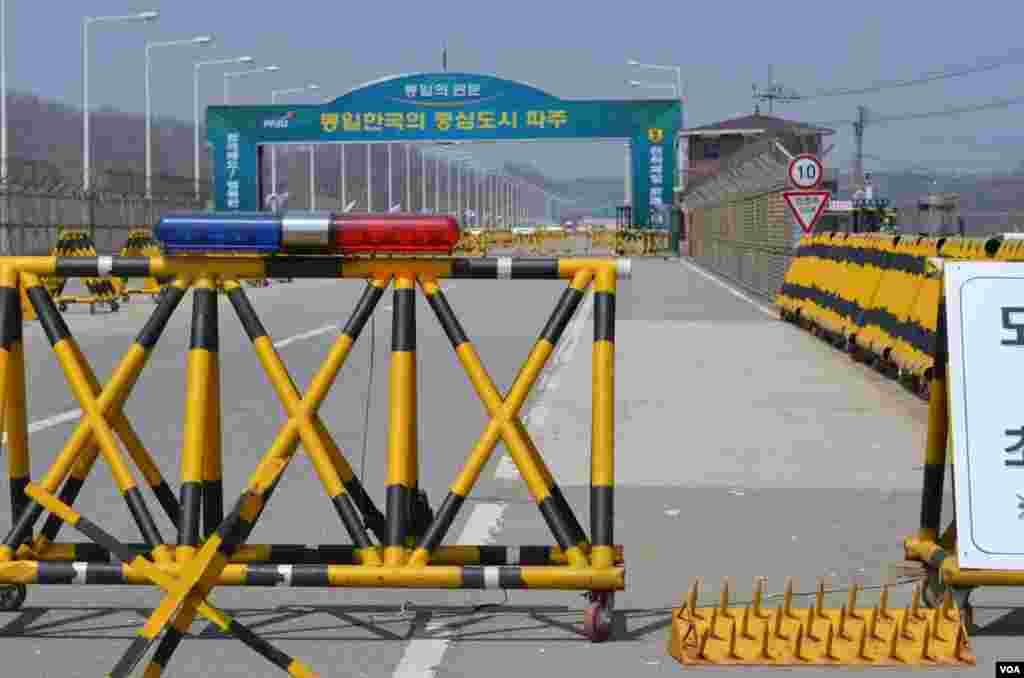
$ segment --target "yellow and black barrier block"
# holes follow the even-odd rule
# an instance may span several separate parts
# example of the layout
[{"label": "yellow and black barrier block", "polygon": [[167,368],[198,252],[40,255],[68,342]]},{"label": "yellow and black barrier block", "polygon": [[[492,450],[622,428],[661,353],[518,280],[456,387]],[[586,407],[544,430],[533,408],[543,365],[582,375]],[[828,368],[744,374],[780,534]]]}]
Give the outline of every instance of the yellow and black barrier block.
[{"label": "yellow and black barrier block", "polygon": [[[629,261],[610,259],[421,258],[351,258],[320,256],[217,257],[200,255],[147,257],[0,257],[0,338],[0,394],[11,441],[9,473],[15,505],[14,524],[0,545],[0,586],[13,595],[0,597],[0,605],[17,610],[27,584],[155,585],[165,596],[109,675],[127,677],[155,644],[145,675],[160,675],[198,614],[293,676],[317,675],[206,601],[215,586],[287,586],[375,588],[576,590],[587,592],[591,601],[584,618],[585,633],[596,642],[610,635],[613,592],[624,589],[624,553],[614,542],[614,346],[616,281],[629,277]],[[583,528],[518,414],[588,291],[594,295],[593,394],[589,536]],[[438,510],[432,511],[418,479],[415,297],[419,288],[425,296],[489,417]],[[386,507],[379,511],[317,413],[387,288],[394,288]],[[221,479],[219,328],[214,293],[219,286],[224,290],[287,416],[233,508],[224,516]],[[445,278],[561,280],[569,282],[510,388],[503,394],[492,380],[437,282]],[[366,287],[349,320],[303,394],[299,391],[247,296],[241,280],[279,277],[363,279]],[[97,277],[103,274],[126,278],[173,277],[153,313],[104,386],[99,382],[39,276]],[[180,459],[181,483],[176,497],[122,409],[170,318],[189,289],[194,299],[186,388],[185,440]],[[28,448],[17,443],[28,422],[22,389],[24,370],[17,288],[22,282],[83,415],[70,438],[36,483],[29,478]],[[500,440],[504,442],[553,537],[554,545],[522,547],[449,546],[442,543]],[[301,444],[351,545],[311,547],[246,543]],[[98,458],[102,456],[142,537],[142,544],[125,544],[72,508]],[[178,532],[169,541],[159,531],[135,478],[139,471]],[[93,544],[60,543],[55,538],[65,522]],[[38,534],[34,527],[45,511],[49,516]]]},{"label": "yellow and black barrier block", "polygon": [[935,320],[941,282],[927,271],[929,258],[983,260],[1020,258],[1024,252],[1018,242],[994,238],[933,238],[871,234],[824,233],[806,236],[801,240],[776,299],[782,318],[801,325],[893,377],[901,378],[919,394],[927,398],[928,374],[932,367],[935,336]]},{"label": "yellow and black barrier block", "polygon": [[[101,268],[95,276],[80,276],[74,275],[70,277],[80,277],[86,288],[87,294],[77,295],[65,293],[67,276],[58,275],[45,277],[41,280],[55,301],[60,312],[66,311],[71,304],[84,304],[88,306],[90,314],[95,313],[96,305],[103,305],[116,312],[119,308],[118,300],[121,295],[114,281],[108,277],[109,273]],[[78,229],[62,229],[50,255],[69,259],[83,257],[96,257],[97,253],[89,231]]]},{"label": "yellow and black barrier block", "polygon": [[[142,228],[130,231],[127,239],[119,255],[123,257],[147,257],[160,256],[162,251],[158,242],[153,238],[150,230]],[[116,291],[123,301],[128,302],[132,296],[143,295],[151,297],[155,303],[163,288],[170,280],[159,281],[153,277],[142,279],[140,287],[132,287],[127,278],[114,278],[113,282]]]},{"label": "yellow and black barrier block", "polygon": [[698,605],[699,583],[694,582],[683,605],[673,610],[668,646],[669,654],[685,666],[717,665],[820,666],[867,666],[951,668],[976,665],[977,659],[971,652],[966,626],[951,596],[946,596],[940,608],[927,610],[921,606],[921,588],[915,588],[911,604],[901,611],[887,608],[888,588],[883,588],[880,602],[873,608],[857,608],[858,587],[854,585],[849,589],[846,606],[826,609],[824,580],[819,580],[814,605],[802,611],[793,606],[793,579],[788,579],[782,603],[772,610],[764,608],[764,580],[756,579],[752,603],[741,607],[730,607],[729,582],[725,578],[717,605],[703,606]]}]

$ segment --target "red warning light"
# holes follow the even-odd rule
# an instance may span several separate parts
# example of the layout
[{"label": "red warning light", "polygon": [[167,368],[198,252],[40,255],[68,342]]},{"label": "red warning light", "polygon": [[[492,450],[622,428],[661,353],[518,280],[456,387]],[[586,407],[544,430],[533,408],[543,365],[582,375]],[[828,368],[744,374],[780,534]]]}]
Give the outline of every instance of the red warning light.
[{"label": "red warning light", "polygon": [[334,250],[341,254],[380,253],[451,254],[460,238],[458,222],[454,217],[411,214],[393,214],[383,215],[346,213],[334,217],[331,222],[334,239]]}]

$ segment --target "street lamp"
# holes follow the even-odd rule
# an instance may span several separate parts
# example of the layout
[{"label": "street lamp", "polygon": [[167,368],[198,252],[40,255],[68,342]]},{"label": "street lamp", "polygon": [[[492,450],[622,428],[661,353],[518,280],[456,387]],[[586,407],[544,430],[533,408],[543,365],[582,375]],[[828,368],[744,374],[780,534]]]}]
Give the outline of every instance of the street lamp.
[{"label": "street lamp", "polygon": [[[320,88],[318,84],[310,83],[305,86],[271,91],[272,104],[276,104],[278,96],[288,94],[317,90]],[[278,188],[277,173],[276,146],[271,144],[271,193],[276,196]],[[312,150],[311,155],[310,175],[312,184],[314,176],[314,158]],[[316,200],[311,199],[311,204]],[[342,196],[342,202],[344,202],[344,196]]]},{"label": "street lamp", "polygon": [[151,111],[150,78],[151,50],[155,48],[177,46],[210,44],[214,40],[209,34],[188,39],[148,43],[145,47],[145,89],[146,111],[145,119],[146,125],[145,139],[146,161],[146,200],[152,199],[152,173],[151,150]]},{"label": "street lamp", "polygon": [[199,134],[199,73],[201,66],[222,65],[238,63],[251,63],[254,59],[249,56],[240,57],[195,62],[193,78],[194,112],[194,196],[197,203],[200,199],[200,171]]},{"label": "street lamp", "polygon": [[231,72],[223,74],[224,82],[223,102],[225,105],[229,103],[230,94],[229,85],[231,78],[260,73],[280,71],[280,67],[276,65],[270,65],[262,68],[243,71]]},{"label": "street lamp", "polygon": [[406,212],[412,212],[411,189],[411,183],[412,179],[411,174],[411,144],[406,143],[405,146],[405,167],[406,171],[405,186],[406,201],[405,208]]},{"label": "street lamp", "polygon": [[[83,78],[82,83],[83,117],[83,189],[88,192],[91,186],[90,167],[90,140],[89,125],[90,119],[88,93],[88,29],[91,24],[103,22],[107,23],[137,21],[151,21],[158,18],[159,13],[155,11],[147,11],[130,15],[95,17],[84,17],[82,31],[82,60]],[[6,65],[4,56],[4,63],[0,67],[2,73],[3,83],[0,87],[4,90],[3,95],[3,132],[2,151],[3,161],[0,176],[7,177],[7,137],[6,114]],[[3,4],[0,8],[0,12],[5,13],[7,0],[3,0]],[[6,52],[6,38],[4,40],[4,52]]]},{"label": "street lamp", "polygon": [[639,87],[658,88],[665,88],[672,89],[675,96],[677,99],[679,97],[677,84],[671,83],[660,83],[645,81],[629,80],[628,84],[635,88]]}]

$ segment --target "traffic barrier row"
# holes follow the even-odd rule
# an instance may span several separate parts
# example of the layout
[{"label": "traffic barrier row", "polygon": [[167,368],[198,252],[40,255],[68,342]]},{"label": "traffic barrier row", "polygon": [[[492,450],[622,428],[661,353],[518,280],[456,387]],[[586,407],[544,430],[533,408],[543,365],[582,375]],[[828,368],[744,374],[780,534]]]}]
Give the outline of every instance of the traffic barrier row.
[{"label": "traffic barrier row", "polygon": [[[215,586],[286,586],[463,589],[537,589],[586,591],[591,601],[585,616],[585,631],[594,642],[609,637],[613,591],[624,589],[623,553],[614,541],[615,300],[618,280],[630,277],[630,261],[607,258],[556,259],[275,256],[195,256],[145,257],[0,257],[0,412],[4,410],[13,525],[0,546],[0,605],[15,610],[25,601],[25,584],[147,585],[159,587],[165,596],[109,676],[127,676],[155,644],[145,675],[160,675],[196,616],[202,616],[294,677],[317,675],[304,664],[280,651],[207,600]],[[588,291],[592,293],[594,318],[590,512],[589,536],[553,478],[519,413]],[[416,288],[421,289],[488,415],[485,428],[436,511],[418,484],[416,330]],[[386,498],[384,511],[377,507],[317,413],[387,288],[394,287]],[[233,508],[225,513],[223,499],[218,310],[215,291],[222,286],[287,416]],[[508,392],[500,393],[438,283],[444,279],[564,280],[568,283]],[[299,391],[239,280],[279,278],[352,278],[365,280],[364,293],[305,393]],[[102,386],[40,278],[98,277],[103,274],[127,278],[172,277],[149,319],[106,383]],[[185,440],[178,493],[173,491],[123,409],[173,312],[192,289],[193,323],[186,368]],[[446,546],[442,543],[499,442],[503,441],[556,543],[541,547]],[[19,287],[24,289],[84,415],[41,479],[31,480]],[[314,547],[245,544],[301,443],[351,544]],[[98,457],[104,457],[144,544],[125,544],[73,507]],[[167,541],[158,529],[133,472],[133,464],[176,530],[176,538]],[[89,545],[56,541],[64,523],[86,536]],[[50,514],[40,531],[34,529],[43,512]]]},{"label": "traffic barrier row", "polygon": [[870,363],[886,374],[902,380],[924,399],[928,397],[930,372],[934,364],[936,320],[942,281],[928,273],[930,259],[991,260],[1024,260],[1024,249],[1019,241],[999,238],[949,238],[872,234],[823,233],[803,237],[775,301],[784,319],[801,325],[846,351],[855,359]]},{"label": "traffic barrier row", "polygon": [[668,231],[641,229],[615,230],[597,229],[586,231],[549,230],[543,227],[520,232],[497,230],[473,229],[463,232],[456,249],[459,254],[467,256],[486,256],[495,249],[510,250],[517,254],[530,255],[546,255],[579,254],[581,249],[588,254],[596,250],[606,250],[613,255],[634,257],[671,255]]}]

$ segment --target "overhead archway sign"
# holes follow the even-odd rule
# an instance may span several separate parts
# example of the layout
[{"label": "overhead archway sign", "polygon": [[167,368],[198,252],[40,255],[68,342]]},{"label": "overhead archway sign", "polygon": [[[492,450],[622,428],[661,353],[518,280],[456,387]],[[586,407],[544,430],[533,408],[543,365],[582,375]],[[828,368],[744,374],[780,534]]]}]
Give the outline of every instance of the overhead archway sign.
[{"label": "overhead archway sign", "polygon": [[683,118],[679,100],[563,100],[531,85],[482,74],[442,72],[396,76],[369,83],[324,104],[301,106],[266,105],[256,106],[212,106],[207,108],[207,137],[213,149],[215,206],[219,210],[259,210],[263,204],[261,148],[268,144],[483,141],[622,139],[631,146],[631,201],[634,224],[644,226],[673,199],[673,178],[676,174],[674,146]]}]

